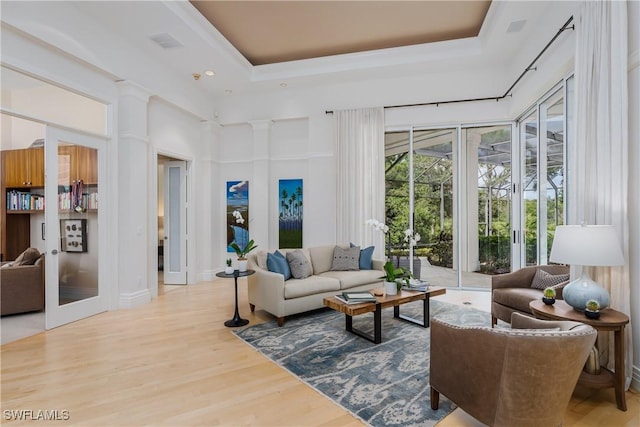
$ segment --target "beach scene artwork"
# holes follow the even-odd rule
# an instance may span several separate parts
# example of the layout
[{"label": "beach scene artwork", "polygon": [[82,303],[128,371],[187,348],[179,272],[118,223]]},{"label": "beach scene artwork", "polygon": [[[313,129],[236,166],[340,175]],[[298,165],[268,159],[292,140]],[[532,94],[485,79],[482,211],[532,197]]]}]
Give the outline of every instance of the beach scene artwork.
[{"label": "beach scene artwork", "polygon": [[279,248],[302,248],[303,241],[302,237],[303,223],[303,179],[281,179],[279,182]]},{"label": "beach scene artwork", "polygon": [[241,248],[245,247],[249,239],[249,181],[228,181],[226,194],[227,202],[227,209],[226,213],[227,223],[227,252],[235,252],[230,245],[235,242]]}]

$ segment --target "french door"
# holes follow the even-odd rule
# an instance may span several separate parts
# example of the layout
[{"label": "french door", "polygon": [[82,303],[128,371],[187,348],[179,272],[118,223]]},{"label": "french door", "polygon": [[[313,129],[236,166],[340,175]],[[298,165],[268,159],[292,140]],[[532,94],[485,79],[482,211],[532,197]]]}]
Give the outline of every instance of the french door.
[{"label": "french door", "polygon": [[107,306],[106,283],[101,261],[104,257],[106,241],[105,191],[105,161],[104,157],[105,141],[99,138],[54,127],[47,125],[45,141],[45,225],[43,231],[46,250],[45,266],[46,328],[49,329],[105,311]]},{"label": "french door", "polygon": [[164,216],[164,284],[187,284],[187,264],[186,260],[187,244],[187,177],[185,161],[173,161],[165,163],[164,201],[165,205]]}]

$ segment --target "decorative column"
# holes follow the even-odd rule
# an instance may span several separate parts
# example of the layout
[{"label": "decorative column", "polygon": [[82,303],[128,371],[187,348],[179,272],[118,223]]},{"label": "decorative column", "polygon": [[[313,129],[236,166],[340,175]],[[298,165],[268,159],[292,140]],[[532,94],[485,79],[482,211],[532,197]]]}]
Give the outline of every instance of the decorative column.
[{"label": "decorative column", "polygon": [[224,255],[218,246],[214,244],[216,235],[214,231],[219,223],[224,220],[224,206],[219,206],[217,194],[220,187],[219,175],[214,159],[217,155],[217,146],[219,139],[220,124],[212,121],[202,121],[200,127],[200,151],[204,155],[196,161],[196,169],[193,177],[197,185],[197,190],[191,200],[194,207],[196,231],[190,240],[195,240],[196,270],[198,275],[198,281],[212,280],[215,276],[216,268],[220,268],[219,260],[223,259]]},{"label": "decorative column", "polygon": [[270,130],[272,122],[271,120],[250,121],[253,131],[253,176],[249,186],[250,194],[250,217],[249,232],[250,236],[262,250],[266,250],[272,247],[278,247],[278,231],[276,226],[270,231],[272,208],[269,195],[271,191],[270,186],[271,181],[270,170]]},{"label": "decorative column", "polygon": [[149,188],[149,143],[147,130],[149,93],[136,84],[126,81],[117,83],[119,92],[118,105],[118,152],[117,161],[118,226],[118,264],[119,308],[129,308],[150,302],[151,296],[149,288],[148,257],[148,220],[155,210],[149,210],[147,193],[156,189]]}]

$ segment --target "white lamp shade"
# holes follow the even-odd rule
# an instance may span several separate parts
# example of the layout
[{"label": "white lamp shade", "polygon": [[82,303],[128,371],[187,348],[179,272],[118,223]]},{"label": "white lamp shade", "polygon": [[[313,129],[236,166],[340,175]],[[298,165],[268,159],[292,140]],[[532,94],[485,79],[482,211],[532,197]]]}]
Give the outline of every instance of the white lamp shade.
[{"label": "white lamp shade", "polygon": [[586,266],[614,266],[624,264],[624,259],[615,229],[612,225],[563,225],[556,228],[551,252],[549,260],[556,263]]}]

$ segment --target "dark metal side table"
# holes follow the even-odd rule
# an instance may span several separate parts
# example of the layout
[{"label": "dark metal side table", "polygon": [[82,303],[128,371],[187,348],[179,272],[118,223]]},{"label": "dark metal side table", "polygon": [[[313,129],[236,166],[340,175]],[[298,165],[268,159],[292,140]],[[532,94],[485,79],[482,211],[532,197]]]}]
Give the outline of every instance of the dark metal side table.
[{"label": "dark metal side table", "polygon": [[235,310],[234,317],[229,320],[224,322],[224,325],[228,327],[236,327],[243,326],[249,323],[249,319],[242,319],[239,314],[238,305],[238,277],[245,277],[253,274],[256,272],[253,270],[248,270],[244,272],[240,272],[239,270],[235,270],[233,274],[227,274],[223,272],[216,273],[216,276],[222,278],[234,278],[235,290]]}]

